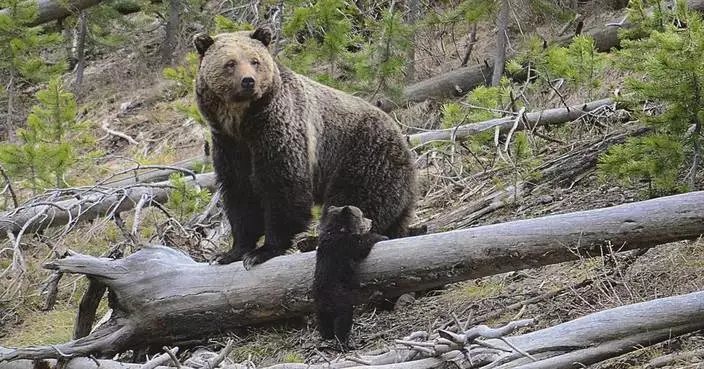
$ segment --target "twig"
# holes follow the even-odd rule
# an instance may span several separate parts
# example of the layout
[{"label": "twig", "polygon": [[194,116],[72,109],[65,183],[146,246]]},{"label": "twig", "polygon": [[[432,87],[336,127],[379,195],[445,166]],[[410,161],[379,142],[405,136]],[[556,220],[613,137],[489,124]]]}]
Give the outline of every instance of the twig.
[{"label": "twig", "polygon": [[171,360],[174,364],[177,369],[181,369],[181,364],[177,357],[176,357],[175,353],[170,350],[167,346],[163,346],[163,351],[164,349],[166,353],[170,358]]},{"label": "twig", "polygon": [[472,27],[469,42],[467,49],[463,58],[460,65],[462,67],[466,67],[468,63],[470,56],[472,52],[473,48],[477,41],[476,34],[477,30],[477,26],[476,22],[472,24]]},{"label": "twig", "polygon": [[[145,363],[140,369],[153,369],[157,367],[165,364],[171,359],[170,355],[165,353],[157,355],[150,360]],[[166,351],[172,354],[177,354],[179,350],[178,346]]]},{"label": "twig", "polygon": [[136,245],[140,244],[139,243],[139,233],[138,231],[141,220],[142,211],[145,205],[151,198],[151,196],[147,194],[143,194],[140,199],[135,208],[135,211],[133,219],[133,223],[131,231],[131,236]]},{"label": "twig", "polygon": [[100,127],[110,135],[113,135],[122,138],[126,140],[131,144],[138,145],[138,142],[134,139],[128,135],[122,132],[110,129],[109,126],[108,128],[109,124],[106,120]]},{"label": "twig", "polygon": [[206,361],[208,368],[213,369],[217,367],[225,358],[227,358],[231,351],[233,350],[234,346],[234,341],[231,339],[229,339],[226,345],[216,357],[211,361]]},{"label": "twig", "polygon": [[512,136],[515,132],[518,126],[519,122],[523,119],[526,108],[524,105],[519,111],[514,122],[514,123],[507,136],[504,145],[504,151],[508,152],[508,149]]},{"label": "twig", "polygon": [[1,165],[0,166],[0,172],[5,180],[7,185],[8,190],[10,193],[13,202],[14,208],[18,208],[18,201],[15,193],[13,189],[11,181],[9,177],[6,172],[5,168]]},{"label": "twig", "polygon": [[681,363],[681,361],[686,361],[691,359],[695,357],[700,357],[704,356],[704,349],[698,349],[690,351],[682,352],[678,352],[658,357],[649,361],[645,366],[646,369],[658,368],[675,364],[676,363]]}]

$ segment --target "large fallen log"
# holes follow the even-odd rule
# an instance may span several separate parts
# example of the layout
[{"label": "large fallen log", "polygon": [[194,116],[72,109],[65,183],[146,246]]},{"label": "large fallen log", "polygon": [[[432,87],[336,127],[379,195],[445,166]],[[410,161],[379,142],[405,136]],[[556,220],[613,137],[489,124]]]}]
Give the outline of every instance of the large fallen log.
[{"label": "large fallen log", "polygon": [[[75,255],[48,263],[45,267],[67,273],[87,274],[93,282],[104,283],[111,292],[111,306],[114,310],[110,319],[88,336],[60,345],[19,349],[2,356],[0,360],[54,358],[63,355],[84,355],[97,352],[110,353],[151,345],[173,344],[207,338],[238,327],[301,315],[312,310],[311,289],[315,260],[315,253],[302,253],[277,257],[246,272],[241,262],[223,265],[197,263],[179,251],[161,246],[150,246],[119,260],[80,255]],[[390,296],[437,287],[450,283],[494,274],[574,260],[581,255],[598,256],[613,248],[618,251],[650,247],[673,241],[698,238],[704,231],[704,192],[694,192],[606,208],[511,222],[449,232],[380,242],[361,265],[360,276],[363,288],[354,301],[361,303],[377,292]]]},{"label": "large fallen log", "polygon": [[[78,222],[91,220],[111,214],[132,210],[145,195],[147,200],[147,206],[154,202],[164,203],[167,199],[171,188],[169,181],[148,184],[133,185],[122,188],[94,187],[77,191],[70,198],[55,202],[41,200],[36,203],[32,202],[13,210],[0,213],[0,239],[7,238],[9,233],[26,232],[37,232],[51,227],[64,226],[71,227]],[[194,184],[214,191],[216,187],[215,173],[206,173],[187,178],[187,183]]]},{"label": "large fallen log", "polygon": [[[376,101],[377,106],[387,112],[404,107],[411,103],[421,102],[431,98],[438,98],[462,96],[480,85],[485,85],[490,82],[493,71],[493,59],[487,57],[483,65],[459,68],[427,79],[405,87],[402,96],[396,101],[383,98]],[[601,28],[586,30],[582,34],[591,36],[595,43],[596,50],[600,52],[607,52],[612,49],[620,46],[619,29],[631,26],[628,22],[618,25],[606,25]],[[704,0],[688,0],[689,9],[703,12],[704,8]],[[570,35],[554,41],[559,45],[565,46],[570,43],[574,35]]]},{"label": "large fallen log", "polygon": [[[549,368],[553,369],[582,367],[704,328],[704,291],[669,297],[614,308],[590,314],[583,317],[554,326],[521,335],[505,337],[507,341],[525,353],[531,355],[534,361],[522,354],[517,353],[514,348],[495,338],[482,341],[494,345],[495,349],[478,345],[471,341],[485,332],[495,333],[505,329],[493,329],[486,327],[472,327],[461,332],[464,336],[449,331],[443,336],[458,339],[447,341],[439,340],[440,334],[434,333],[426,340],[415,341],[409,337],[404,339],[405,347],[401,346],[382,353],[370,355],[356,355],[355,361],[338,358],[323,364],[279,364],[261,369],[285,369],[368,368],[398,368],[400,363],[407,363],[415,369],[435,368],[449,359],[463,359],[459,349],[464,349],[467,353],[464,358],[473,357],[473,364],[465,361],[456,362],[458,367],[471,368],[493,367],[498,368]],[[66,363],[63,369],[139,369],[143,364],[122,363],[110,360],[100,360],[85,358],[76,358]],[[36,363],[30,360],[23,359],[0,363],[0,369],[34,369]],[[248,365],[222,365],[222,369],[247,369]],[[56,360],[48,360],[47,365],[56,366]],[[0,348],[0,355],[11,352]],[[154,369],[166,369],[174,367],[159,366]],[[182,369],[194,369],[182,365]],[[466,336],[474,339],[466,341]]]}]

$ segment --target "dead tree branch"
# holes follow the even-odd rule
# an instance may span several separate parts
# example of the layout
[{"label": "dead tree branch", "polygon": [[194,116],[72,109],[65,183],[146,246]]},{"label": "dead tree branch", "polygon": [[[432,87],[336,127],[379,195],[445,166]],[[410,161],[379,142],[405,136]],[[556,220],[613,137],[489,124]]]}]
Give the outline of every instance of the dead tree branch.
[{"label": "dead tree branch", "polygon": [[[134,209],[144,195],[150,199],[147,204],[166,201],[171,188],[170,183],[166,181],[147,185],[134,185],[119,189],[102,187],[92,187],[80,190],[65,199],[57,201],[39,201],[31,202],[9,212],[0,213],[0,239],[7,237],[7,233],[28,232],[35,232],[49,228],[65,225],[70,227],[79,221],[83,221]],[[195,180],[191,178],[187,179],[187,183],[194,184],[214,191],[216,187],[215,177],[213,173],[196,175]]]}]

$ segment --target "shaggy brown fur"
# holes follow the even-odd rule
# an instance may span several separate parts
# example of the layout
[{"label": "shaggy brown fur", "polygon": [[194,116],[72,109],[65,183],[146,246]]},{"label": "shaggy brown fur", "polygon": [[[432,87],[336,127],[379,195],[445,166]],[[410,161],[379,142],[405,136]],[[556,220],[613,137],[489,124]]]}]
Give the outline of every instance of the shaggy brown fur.
[{"label": "shaggy brown fur", "polygon": [[326,220],[321,223],[321,228],[316,255],[316,267],[314,277],[313,294],[315,305],[318,329],[323,339],[336,338],[346,349],[349,334],[353,321],[353,307],[352,300],[354,292],[359,286],[356,269],[357,263],[368,256],[374,244],[388,238],[381,235],[370,233],[372,221],[364,217],[363,213],[357,207],[351,206],[337,207],[331,206],[328,211]]},{"label": "shaggy brown fur", "polygon": [[[196,85],[198,107],[212,128],[214,167],[219,180],[234,235],[234,244],[231,250],[218,258],[221,264],[243,259],[246,269],[281,254],[290,247],[295,234],[306,230],[311,218],[311,208],[314,202],[324,206],[352,204],[360,208],[373,222],[373,231],[393,238],[406,236],[416,201],[416,174],[406,141],[390,117],[366,101],[315,82],[276,63],[267,48],[272,36],[265,27],[256,30],[222,34],[212,37],[203,34],[196,37],[195,44],[201,59]],[[265,234],[264,245],[255,249],[256,241]]]}]

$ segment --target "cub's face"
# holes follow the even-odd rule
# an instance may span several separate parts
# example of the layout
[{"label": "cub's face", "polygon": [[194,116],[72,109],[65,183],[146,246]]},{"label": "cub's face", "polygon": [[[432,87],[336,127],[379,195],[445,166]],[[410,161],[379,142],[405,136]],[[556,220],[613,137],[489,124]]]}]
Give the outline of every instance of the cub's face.
[{"label": "cub's face", "polygon": [[324,217],[321,221],[321,232],[348,232],[354,234],[361,234],[369,232],[371,229],[372,221],[369,219],[364,217],[362,211],[357,207],[349,205],[341,207],[332,206],[328,207],[327,211]]},{"label": "cub's face", "polygon": [[271,32],[266,28],[260,28],[254,31],[245,31],[230,33],[224,33],[213,37],[203,34],[197,35],[193,40],[201,60],[197,78],[199,87],[207,88],[224,101],[234,103],[255,101],[261,98],[268,90],[272,86],[274,77],[279,72],[267,47],[271,40]]}]

